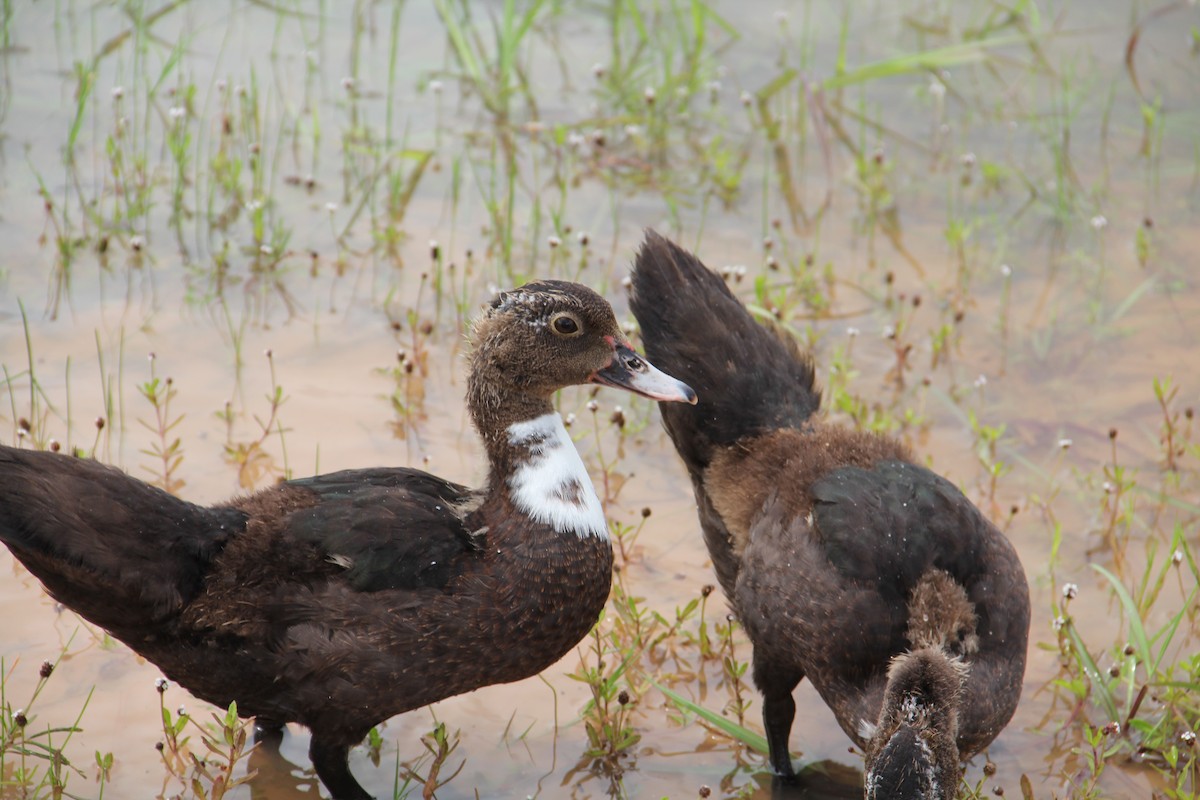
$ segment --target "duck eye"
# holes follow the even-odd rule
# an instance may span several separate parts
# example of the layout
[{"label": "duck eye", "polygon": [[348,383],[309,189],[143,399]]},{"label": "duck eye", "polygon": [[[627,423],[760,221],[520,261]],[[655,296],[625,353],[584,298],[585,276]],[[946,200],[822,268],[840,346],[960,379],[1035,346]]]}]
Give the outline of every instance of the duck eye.
[{"label": "duck eye", "polygon": [[564,313],[557,316],[551,321],[551,325],[555,333],[565,336],[572,336],[577,335],[580,331],[580,326],[577,320],[573,316]]}]

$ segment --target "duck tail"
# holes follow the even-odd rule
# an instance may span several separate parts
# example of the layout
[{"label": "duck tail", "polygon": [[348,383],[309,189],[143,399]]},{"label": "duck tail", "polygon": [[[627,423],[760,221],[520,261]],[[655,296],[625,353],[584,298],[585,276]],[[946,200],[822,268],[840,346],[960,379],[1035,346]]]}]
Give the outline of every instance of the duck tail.
[{"label": "duck tail", "polygon": [[115,633],[160,623],[177,612],[183,603],[199,590],[204,572],[232,532],[245,522],[241,512],[225,508],[209,509],[193,505],[93,460],[0,446],[0,540],[44,585],[49,594],[90,621]]},{"label": "duck tail", "polygon": [[660,404],[664,424],[693,476],[707,467],[715,447],[780,428],[799,427],[819,408],[819,392],[815,389],[813,366],[786,332],[759,324],[729,290],[723,279],[703,265],[696,257],[652,230],[647,230],[632,273],[631,308],[639,323],[646,354],[652,363],[696,389],[698,405],[676,408],[679,404]]},{"label": "duck tail", "polygon": [[889,671],[879,723],[867,729],[865,784],[867,800],[950,799],[955,797],[961,770],[957,745],[957,710],[969,667],[940,648],[929,647],[902,654],[894,659]]}]

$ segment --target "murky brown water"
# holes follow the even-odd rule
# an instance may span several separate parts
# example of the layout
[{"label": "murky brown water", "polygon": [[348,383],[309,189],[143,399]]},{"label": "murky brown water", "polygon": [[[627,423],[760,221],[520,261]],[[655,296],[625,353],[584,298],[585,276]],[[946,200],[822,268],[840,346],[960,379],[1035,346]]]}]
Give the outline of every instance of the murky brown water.
[{"label": "murky brown water", "polygon": [[[761,129],[749,124],[738,93],[759,90],[790,65],[817,79],[832,75],[843,11],[824,4],[789,4],[786,20],[730,2],[716,8],[742,36],[734,41],[710,21],[707,69],[718,101],[676,127],[718,131],[748,154],[739,198],[727,209],[694,184],[694,155],[679,137],[664,153],[649,147],[653,123],[612,113],[590,70],[609,61],[607,14],[593,8],[539,14],[532,45],[521,51],[542,131],[531,134],[529,102],[514,88],[521,184],[514,193],[514,274],[571,276],[586,249],[581,279],[604,291],[627,317],[620,284],[644,225],[675,234],[712,266],[747,265],[746,297],[756,275],[786,281],[764,267],[763,235],[773,235],[778,259],[797,266],[806,252],[834,278],[829,314],[817,320],[801,306],[791,322],[813,338],[823,383],[831,359],[853,339],[851,391],[899,416],[910,408],[925,420],[904,430],[920,452],[1000,521],[1019,508],[1008,529],[1028,570],[1035,606],[1026,693],[1014,720],[987,753],[999,770],[984,783],[1016,795],[1024,772],[1040,796],[1069,796],[1075,731],[1059,732],[1071,713],[1047,685],[1059,670],[1052,622],[1061,583],[1077,581],[1084,597],[1070,608],[1090,646],[1104,651],[1120,640],[1119,608],[1088,563],[1113,564],[1100,539],[1110,428],[1117,427],[1120,463],[1137,470],[1143,499],[1164,483],[1153,378],[1174,377],[1180,409],[1200,401],[1200,297],[1191,254],[1199,252],[1200,61],[1183,33],[1200,22],[1194,7],[1145,24],[1136,55],[1138,84],[1164,116],[1152,159],[1141,156],[1142,114],[1122,57],[1139,6],[1115,2],[1066,12],[1036,38],[1043,63],[1017,42],[998,47],[989,68],[955,64],[943,78],[952,90],[938,99],[927,73],[884,79],[846,90],[837,117],[869,159],[878,146],[903,249],[871,225],[850,153],[833,138],[828,161],[817,139],[788,139],[804,210],[813,215],[829,190],[831,205],[819,224],[793,227]],[[414,465],[472,484],[482,479],[481,454],[462,409],[462,334],[453,302],[434,303],[429,240],[437,241],[468,316],[507,275],[488,204],[505,193],[491,119],[457,84],[458,69],[435,6],[411,2],[398,19],[394,72],[388,73],[393,9],[385,4],[180,4],[139,35],[119,8],[65,2],[17,5],[0,56],[0,358],[10,379],[0,403],[0,429],[13,441],[18,417],[32,417],[36,433],[91,450],[97,415],[110,418],[96,455],[149,479],[152,410],[135,388],[155,374],[173,378],[184,498],[211,503],[241,490],[224,445],[257,441],[271,386],[267,349],[286,398],[277,429],[263,440],[257,480],[381,464]],[[440,702],[431,712],[462,738],[450,764],[464,769],[437,797],[695,797],[702,784],[722,795],[770,796],[766,774],[739,770],[737,748],[697,724],[675,725],[657,692],[644,686],[635,723],[642,735],[619,786],[590,768],[579,713],[588,697],[573,654],[538,678]],[[86,774],[67,785],[77,796],[95,797],[93,751],[115,753],[108,798],[174,793],[154,746],[162,737],[153,667],[58,609],[5,550],[0,559],[0,646],[11,704],[25,704],[42,661],[68,653],[35,705],[36,725],[69,725],[92,694],[67,753]],[[628,524],[653,509],[625,578],[630,591],[668,617],[713,580],[694,515],[691,489],[648,403],[601,391],[602,458],[613,459],[618,437],[605,420],[618,403],[632,418],[616,471],[627,478],[609,515]],[[186,107],[191,165],[211,163],[222,142],[222,113],[236,121],[241,88],[257,100],[260,156],[243,147],[238,157],[270,160],[258,185],[244,179],[241,211],[225,230],[206,222],[230,201],[207,171],[182,185],[183,221],[172,220],[171,109]],[[958,41],[985,13],[870,4],[846,13],[850,66]],[[350,767],[372,792],[391,793],[398,763],[417,759],[434,716],[421,709],[388,722],[378,767],[356,748]],[[804,761],[862,766],[815,693],[802,685],[792,743]],[[1135,576],[1147,542],[1178,521],[1194,546],[1200,497],[1193,449],[1162,513],[1140,512],[1129,550]],[[255,797],[315,796],[305,730],[291,729],[282,749],[289,766],[258,757]],[[392,408],[397,348],[415,352],[407,313],[433,325],[417,349],[425,351],[424,401],[408,423]],[[434,151],[388,252],[386,203],[362,188],[412,168],[406,149]],[[880,335],[898,319],[888,294],[922,295],[920,308],[902,312],[902,336],[915,345],[903,390],[884,377],[895,364],[893,343]],[[1007,428],[997,453],[1011,468],[991,493],[966,414]],[[554,125],[608,132],[608,154],[572,157],[549,145]],[[79,89],[72,66],[101,54],[74,146],[75,169],[63,165]],[[132,154],[141,154],[155,183],[148,215],[127,217]],[[585,392],[564,392],[563,411],[576,413],[585,461],[601,474]],[[1146,796],[1151,773],[1129,765],[1105,772],[1103,791],[1113,796]],[[728,701],[716,665],[702,666],[703,678],[674,685],[711,708]],[[963,310],[949,361],[932,368],[931,334]],[[1182,571],[1151,616],[1159,625],[1178,609],[1191,579]],[[363,130],[379,139],[391,124],[390,163],[361,156]],[[945,234],[953,219],[972,225],[963,250],[968,284]],[[553,214],[591,240],[549,249]],[[1056,212],[1054,152],[1066,142],[1067,202]],[[119,182],[106,146],[117,129],[127,171]],[[206,714],[185,691],[172,686],[165,702]],[[39,391],[31,404],[23,306]],[[1064,531],[1057,564],[1050,564],[1052,514]],[[81,244],[66,272],[54,237]],[[502,3],[474,8],[484,31]],[[1069,136],[1052,119],[1062,105],[1073,113]],[[268,235],[259,239],[251,219],[265,207]],[[632,173],[659,175],[657,189],[633,183]],[[281,250],[268,232],[276,222],[290,233]],[[806,126],[794,96],[783,116]],[[1151,241],[1144,265],[1138,258],[1138,229]],[[555,168],[578,178],[559,194]],[[222,293],[214,276],[220,261],[230,265]],[[974,759],[967,779],[981,780],[984,758]],[[854,797],[855,774],[835,776]],[[230,404],[233,435],[218,415]],[[990,189],[982,164],[999,170]],[[1179,651],[1197,647],[1193,628]]]}]

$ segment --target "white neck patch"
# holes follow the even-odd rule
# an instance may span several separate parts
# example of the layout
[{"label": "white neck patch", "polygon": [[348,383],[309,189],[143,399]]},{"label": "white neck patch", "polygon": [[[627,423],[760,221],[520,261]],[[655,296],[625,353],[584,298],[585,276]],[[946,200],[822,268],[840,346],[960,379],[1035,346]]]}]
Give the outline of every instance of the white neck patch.
[{"label": "white neck patch", "polygon": [[507,428],[509,445],[528,451],[528,460],[520,464],[507,481],[515,505],[534,520],[550,525],[560,533],[573,532],[582,539],[591,536],[607,541],[610,537],[604,514],[589,475],[557,412],[552,412],[533,419],[512,424]]}]

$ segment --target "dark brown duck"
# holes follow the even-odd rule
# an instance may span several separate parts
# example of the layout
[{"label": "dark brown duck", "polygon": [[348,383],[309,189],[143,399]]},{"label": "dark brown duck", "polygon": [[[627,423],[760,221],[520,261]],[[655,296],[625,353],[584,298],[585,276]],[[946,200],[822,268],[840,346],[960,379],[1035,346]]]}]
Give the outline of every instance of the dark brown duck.
[{"label": "dark brown duck", "polygon": [[564,386],[598,382],[664,401],[696,401],[690,388],[655,369],[629,348],[606,301],[584,286],[547,280],[497,296],[476,323],[468,383],[468,408],[486,447],[490,469],[486,487],[476,491],[411,468],[358,469],[296,480],[211,508],[192,505],[97,462],[52,454],[0,447],[0,538],[56,599],[112,633],[198,697],[222,707],[236,700],[240,714],[255,717],[259,730],[277,737],[287,721],[312,729],[310,756],[319,776],[336,799],[369,798],[347,768],[348,751],[375,725],[391,716],[488,685],[524,679],[552,665],[582,638],[598,618],[609,594],[612,556],[605,518],[587,473],[550,400]]},{"label": "dark brown duck", "polygon": [[895,439],[829,425],[816,415],[819,404],[812,363],[790,336],[758,325],[719,277],[667,239],[648,231],[632,276],[632,309],[639,322],[648,358],[696,388],[701,400],[694,408],[661,406],[663,422],[692,478],[702,530],[719,580],[753,643],[753,678],[761,694],[771,765],[780,776],[793,776],[787,742],[795,711],[792,690],[807,676],[848,734],[867,753],[866,791],[870,798],[953,798],[963,760],[988,745],[1011,718],[1019,698],[1024,671],[1030,612],[1027,581],[1012,545],[954,485],[915,462],[908,450]]}]

